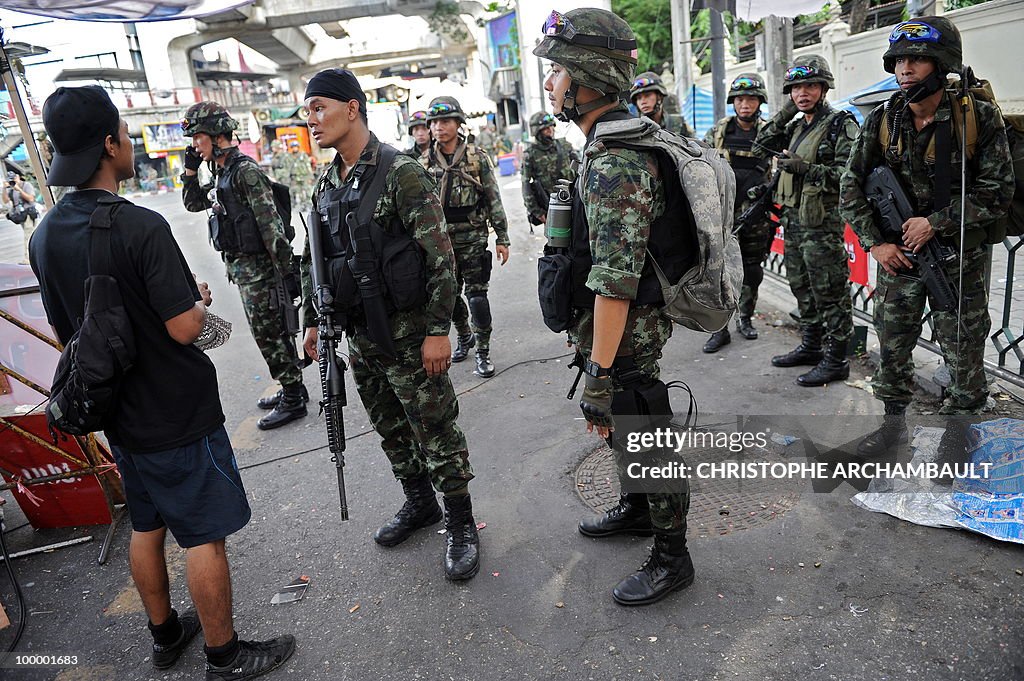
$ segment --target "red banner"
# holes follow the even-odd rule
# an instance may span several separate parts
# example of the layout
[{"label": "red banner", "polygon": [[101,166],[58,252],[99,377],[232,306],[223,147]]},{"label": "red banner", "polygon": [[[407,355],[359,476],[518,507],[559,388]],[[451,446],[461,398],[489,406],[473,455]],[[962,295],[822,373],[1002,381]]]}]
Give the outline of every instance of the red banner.
[{"label": "red banner", "polygon": [[[861,246],[858,238],[851,228],[847,223],[844,233],[844,245],[847,253],[850,272],[849,280],[854,283],[862,285],[869,285],[869,255]],[[780,255],[784,255],[784,228],[781,223],[777,223],[777,230],[771,246],[771,251]]]}]

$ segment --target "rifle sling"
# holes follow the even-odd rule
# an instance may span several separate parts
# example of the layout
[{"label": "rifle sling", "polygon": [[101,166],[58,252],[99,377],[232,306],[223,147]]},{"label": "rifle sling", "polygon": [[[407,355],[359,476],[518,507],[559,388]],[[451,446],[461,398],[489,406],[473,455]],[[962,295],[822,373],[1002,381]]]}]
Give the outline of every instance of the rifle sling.
[{"label": "rifle sling", "polygon": [[365,194],[361,196],[356,215],[357,222],[361,225],[368,224],[372,218],[379,199],[384,190],[384,186],[388,172],[398,154],[398,150],[390,145],[381,142],[377,163],[373,173],[371,182]]},{"label": "rifle sling", "polygon": [[935,162],[934,191],[932,201],[933,212],[945,209],[950,206],[951,200],[952,168],[952,134],[951,123],[949,119],[937,121],[933,137],[935,144]]}]

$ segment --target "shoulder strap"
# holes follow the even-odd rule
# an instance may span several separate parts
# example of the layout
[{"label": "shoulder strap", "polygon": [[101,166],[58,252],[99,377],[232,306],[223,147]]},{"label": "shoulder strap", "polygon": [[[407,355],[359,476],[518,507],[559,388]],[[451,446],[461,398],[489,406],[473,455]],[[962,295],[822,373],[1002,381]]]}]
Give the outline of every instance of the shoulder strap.
[{"label": "shoulder strap", "polygon": [[97,207],[93,212],[90,218],[90,275],[102,275],[111,276],[111,258],[110,233],[116,213],[129,201],[120,197],[104,196],[99,199]]},{"label": "shoulder strap", "polygon": [[359,224],[366,224],[371,220],[378,201],[383,191],[386,178],[389,170],[398,154],[398,150],[392,146],[381,142],[377,162],[370,185],[365,194],[361,195],[356,217]]}]

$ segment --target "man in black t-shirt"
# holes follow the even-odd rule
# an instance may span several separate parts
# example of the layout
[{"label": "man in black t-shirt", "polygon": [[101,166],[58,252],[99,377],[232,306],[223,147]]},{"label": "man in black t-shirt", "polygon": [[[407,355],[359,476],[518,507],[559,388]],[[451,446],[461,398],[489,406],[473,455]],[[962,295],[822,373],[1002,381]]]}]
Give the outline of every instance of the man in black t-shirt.
[{"label": "man in black t-shirt", "polygon": [[[207,679],[250,679],[281,665],[294,652],[295,640],[289,634],[262,643],[239,641],[233,628],[229,569],[224,548],[225,538],[247,524],[251,513],[227,434],[212,362],[193,343],[202,330],[211,296],[205,283],[197,283],[162,216],[122,200],[110,227],[111,273],[117,280],[138,349],[135,364],[123,377],[111,425],[106,431],[123,483],[133,527],[130,549],[131,572],[147,613],[153,640],[153,665],[161,670],[172,666],[201,627],[206,640]],[[98,87],[58,88],[44,103],[43,120],[54,150],[48,185],[74,186],[43,219],[30,244],[30,263],[39,281],[43,305],[60,342],[67,344],[85,316],[83,283],[89,275],[90,218],[101,197],[115,196],[120,182],[134,176],[134,153],[127,126],[105,92]],[[197,610],[178,615],[170,603],[164,546],[167,530],[186,551],[189,586]]]}]

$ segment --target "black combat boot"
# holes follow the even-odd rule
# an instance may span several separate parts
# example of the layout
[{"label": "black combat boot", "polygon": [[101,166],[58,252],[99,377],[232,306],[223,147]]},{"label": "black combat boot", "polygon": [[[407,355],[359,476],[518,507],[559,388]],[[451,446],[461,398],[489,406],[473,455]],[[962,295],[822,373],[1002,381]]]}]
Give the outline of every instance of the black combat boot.
[{"label": "black combat boot", "polygon": [[307,411],[303,397],[304,389],[302,384],[282,387],[282,394],[281,398],[271,412],[258,421],[257,426],[260,430],[268,430],[277,428],[307,415]]},{"label": "black combat boot", "polygon": [[475,334],[470,333],[466,334],[458,334],[456,347],[452,354],[452,363],[458,363],[464,361],[468,356],[469,350],[476,345],[476,341]]},{"label": "black combat boot", "polygon": [[[257,404],[258,408],[269,410],[277,406],[283,394],[283,388],[278,390],[275,394],[267,397],[262,397],[258,399]],[[308,402],[309,400],[308,392],[304,385],[302,385],[301,392],[303,402]]]},{"label": "black combat boot", "polygon": [[884,455],[889,453],[900,444],[908,442],[907,426],[905,416],[906,404],[898,402],[886,401],[884,405],[885,414],[882,426],[868,435],[857,444],[857,455],[868,457]]},{"label": "black combat boot", "polygon": [[826,345],[823,358],[812,370],[798,377],[796,383],[802,386],[809,387],[822,386],[834,381],[844,380],[849,377],[850,365],[846,357],[846,343],[837,341],[830,338]]},{"label": "black combat boot", "polygon": [[585,536],[598,538],[627,533],[639,536],[649,536],[653,533],[646,494],[638,493],[621,495],[619,504],[602,515],[585,518],[578,525],[579,532]]},{"label": "black combat boot", "polygon": [[489,351],[478,350],[476,353],[476,368],[474,371],[475,374],[483,378],[489,378],[495,374],[495,368],[493,363],[489,358]]},{"label": "black combat boot", "polygon": [[772,365],[779,367],[808,366],[815,366],[823,359],[824,355],[822,348],[823,326],[807,326],[802,328],[802,343],[792,351],[784,355],[774,356],[771,361]]},{"label": "black combat boot", "polygon": [[739,316],[736,324],[738,332],[747,340],[753,340],[758,338],[758,331],[753,327],[750,316]]},{"label": "black combat boot", "polygon": [[613,599],[622,606],[645,605],[657,602],[675,590],[685,588],[693,583],[695,574],[694,568],[686,547],[685,535],[665,535],[658,532],[650,555],[637,572],[623,579],[612,591]]},{"label": "black combat boot", "polygon": [[[946,463],[952,466],[962,466],[970,461],[968,449],[968,437],[971,424],[965,417],[959,418],[948,418],[945,429],[938,444],[935,462],[941,466]],[[944,484],[952,484],[954,480],[952,476],[947,477],[941,476],[935,480]]]},{"label": "black combat boot", "polygon": [[714,332],[706,342],[702,348],[703,352],[709,354],[718,352],[723,347],[731,342],[731,335],[728,329],[725,328],[719,331]]},{"label": "black combat boot", "polygon": [[443,497],[446,514],[446,550],[444,560],[446,578],[453,581],[466,580],[476,575],[479,569],[479,539],[475,520],[473,516],[471,499],[469,494]]},{"label": "black combat boot", "polygon": [[394,517],[375,532],[373,537],[375,542],[383,546],[394,546],[406,540],[417,530],[438,523],[444,516],[438,503],[428,475],[424,474],[418,477],[400,481],[406,496],[406,501]]}]

